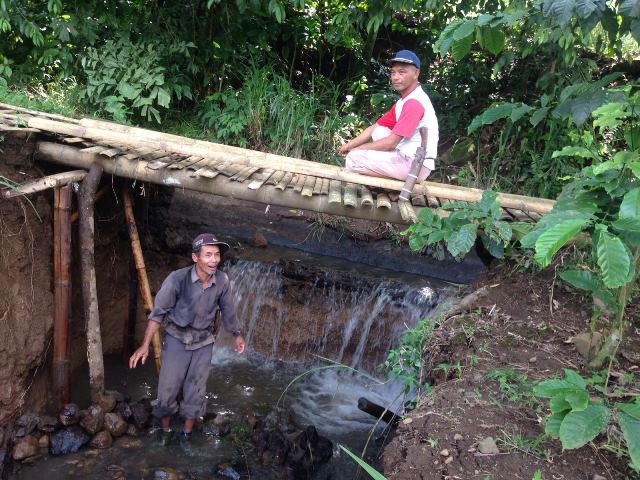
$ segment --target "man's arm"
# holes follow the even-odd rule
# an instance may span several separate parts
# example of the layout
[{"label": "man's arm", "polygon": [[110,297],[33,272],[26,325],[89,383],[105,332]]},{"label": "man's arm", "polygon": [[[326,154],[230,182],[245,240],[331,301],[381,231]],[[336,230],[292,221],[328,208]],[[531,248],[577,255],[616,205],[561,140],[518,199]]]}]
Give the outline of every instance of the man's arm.
[{"label": "man's arm", "polygon": [[368,143],[366,143],[351,149],[352,150],[366,150],[387,151],[391,151],[395,150],[398,144],[399,144],[403,137],[394,133],[390,133],[389,135],[379,140]]},{"label": "man's arm", "polygon": [[160,327],[160,323],[156,321],[149,319],[145,332],[144,338],[142,343],[140,347],[136,350],[130,358],[129,364],[130,368],[135,368],[140,359],[143,366],[149,354],[149,346],[154,334],[158,331]]},{"label": "man's arm", "polygon": [[342,155],[346,155],[352,150],[359,146],[364,144],[370,141],[373,132],[377,124],[373,124],[365,129],[361,134],[356,137],[340,147],[339,152]]}]

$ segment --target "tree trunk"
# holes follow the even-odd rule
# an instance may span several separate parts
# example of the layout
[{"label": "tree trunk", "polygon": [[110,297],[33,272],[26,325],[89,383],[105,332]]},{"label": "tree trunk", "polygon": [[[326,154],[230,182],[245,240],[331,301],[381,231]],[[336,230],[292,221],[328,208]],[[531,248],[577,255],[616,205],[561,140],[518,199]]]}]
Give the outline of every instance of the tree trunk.
[{"label": "tree trunk", "polygon": [[79,225],[81,277],[83,292],[84,315],[86,324],[87,346],[87,354],[89,369],[91,400],[95,403],[99,402],[104,393],[104,368],[99,316],[94,253],[94,198],[103,170],[98,162],[92,164],[88,174],[82,182],[79,193],[79,208],[80,218]]}]

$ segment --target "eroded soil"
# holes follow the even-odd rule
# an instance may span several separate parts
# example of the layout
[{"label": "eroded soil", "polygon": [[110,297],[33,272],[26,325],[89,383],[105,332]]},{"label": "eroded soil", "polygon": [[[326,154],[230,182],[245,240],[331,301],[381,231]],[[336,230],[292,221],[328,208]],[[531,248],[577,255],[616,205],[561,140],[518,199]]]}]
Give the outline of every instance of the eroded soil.
[{"label": "eroded soil", "polygon": [[[505,268],[493,272],[477,284],[490,286],[489,295],[477,301],[472,313],[451,318],[438,328],[432,339],[430,366],[434,384],[432,391],[400,424],[393,439],[383,453],[380,461],[387,480],[452,479],[531,480],[539,469],[542,479],[612,479],[633,478],[627,464],[609,451],[616,448],[619,433],[610,428],[590,444],[580,449],[563,452],[559,441],[542,438],[543,420],[547,412],[546,407],[531,395],[532,382],[555,376],[562,376],[562,368],[577,369],[584,375],[582,358],[568,339],[578,333],[587,331],[591,308],[586,300],[554,283],[554,269],[537,274],[510,272]],[[614,374],[638,372],[638,329],[631,328],[620,354],[620,364],[613,366]],[[477,444],[488,437],[494,438],[499,453],[481,454]],[[625,389],[632,395],[637,392],[631,384]],[[636,313],[634,321],[637,328],[638,318]]]}]

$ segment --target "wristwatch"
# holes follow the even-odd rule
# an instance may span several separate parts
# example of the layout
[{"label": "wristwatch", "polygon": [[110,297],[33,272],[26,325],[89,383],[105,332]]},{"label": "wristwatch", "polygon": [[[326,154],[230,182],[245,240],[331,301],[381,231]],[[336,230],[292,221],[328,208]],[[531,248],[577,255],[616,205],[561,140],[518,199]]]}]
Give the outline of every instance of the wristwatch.
[{"label": "wristwatch", "polygon": [[241,331],[239,330],[235,330],[231,332],[233,336],[233,337],[237,337],[241,335]]}]

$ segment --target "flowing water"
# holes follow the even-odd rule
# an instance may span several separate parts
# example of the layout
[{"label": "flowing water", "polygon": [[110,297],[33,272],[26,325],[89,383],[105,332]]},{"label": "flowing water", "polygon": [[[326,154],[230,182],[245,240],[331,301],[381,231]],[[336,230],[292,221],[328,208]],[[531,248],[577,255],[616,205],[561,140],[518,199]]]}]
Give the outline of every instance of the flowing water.
[{"label": "flowing water", "polygon": [[[380,380],[381,372],[375,368],[396,343],[403,330],[429,313],[435,302],[437,288],[441,298],[446,289],[441,285],[435,286],[422,278],[397,275],[391,279],[384,271],[368,269],[373,281],[359,287],[348,288],[331,278],[317,277],[312,286],[292,283],[285,276],[281,265],[240,261],[226,269],[233,283],[238,309],[248,347],[245,355],[239,356],[232,351],[230,339],[222,339],[214,349],[213,366],[208,384],[207,411],[237,419],[255,410],[256,405],[275,406],[278,402],[290,409],[296,423],[303,427],[313,425],[334,443],[334,458],[314,475],[313,479],[355,479],[356,465],[336,447],[341,444],[360,454],[374,426],[375,419],[357,409],[358,398],[362,397],[395,410],[400,410],[404,399],[399,385]],[[219,462],[231,463],[246,478],[269,480],[274,477],[251,461],[251,475],[247,475],[246,459],[229,438],[209,437],[196,433],[189,450],[177,445],[161,448],[151,433],[141,436],[131,444],[131,437],[116,439],[113,447],[96,454],[88,450],[61,457],[46,457],[32,465],[23,467],[14,478],[25,479],[112,478],[113,472],[124,472],[127,478],[154,478],[154,472],[161,467],[169,467],[187,478],[212,478]],[[107,388],[122,392],[134,399],[154,397],[157,378],[151,361],[142,368],[130,370],[117,358],[107,357],[106,372]],[[382,422],[374,432],[367,453],[374,456],[382,449],[382,441],[376,438],[384,432]],[[88,389],[87,385],[76,385],[75,399],[82,405]],[[86,372],[78,372],[74,378],[87,378]],[[341,364],[321,361],[319,357],[325,357]]]}]

